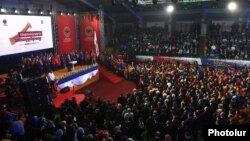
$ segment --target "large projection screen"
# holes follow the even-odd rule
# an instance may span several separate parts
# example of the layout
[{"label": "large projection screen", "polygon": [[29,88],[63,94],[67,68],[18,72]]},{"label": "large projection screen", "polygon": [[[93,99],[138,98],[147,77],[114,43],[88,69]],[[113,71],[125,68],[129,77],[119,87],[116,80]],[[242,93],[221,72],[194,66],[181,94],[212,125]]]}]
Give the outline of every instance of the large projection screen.
[{"label": "large projection screen", "polygon": [[39,16],[17,15],[0,15],[0,56],[33,51],[42,50],[46,49],[53,48],[53,39],[52,34],[51,17],[49,16]]}]

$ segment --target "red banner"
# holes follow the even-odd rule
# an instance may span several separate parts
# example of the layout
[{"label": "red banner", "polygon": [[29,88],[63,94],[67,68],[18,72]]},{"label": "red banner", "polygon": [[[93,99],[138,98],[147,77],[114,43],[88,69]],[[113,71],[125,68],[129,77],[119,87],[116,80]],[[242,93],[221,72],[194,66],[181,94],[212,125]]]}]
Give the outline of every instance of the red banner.
[{"label": "red banner", "polygon": [[100,21],[98,15],[84,15],[80,21],[80,31],[81,43],[80,41],[81,49],[84,51],[96,51],[95,47],[94,38],[94,37],[96,33],[96,38],[98,46],[99,48],[100,46]]},{"label": "red banner", "polygon": [[58,39],[58,52],[61,53],[66,53],[70,52],[74,50],[76,50],[76,33],[75,22],[75,18],[74,16],[66,15],[57,15]]}]

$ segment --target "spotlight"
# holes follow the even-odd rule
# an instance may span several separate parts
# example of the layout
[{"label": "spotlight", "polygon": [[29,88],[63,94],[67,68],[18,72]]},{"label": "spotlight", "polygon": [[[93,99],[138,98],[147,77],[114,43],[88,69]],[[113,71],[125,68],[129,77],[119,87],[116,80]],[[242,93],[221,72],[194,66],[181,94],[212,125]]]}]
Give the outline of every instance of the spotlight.
[{"label": "spotlight", "polygon": [[5,8],[1,8],[1,12],[4,13],[6,12],[6,9]]},{"label": "spotlight", "polygon": [[31,10],[28,10],[27,13],[30,14],[32,13]]},{"label": "spotlight", "polygon": [[52,15],[52,11],[48,10],[48,14],[51,15]]},{"label": "spotlight", "polygon": [[62,12],[59,14],[64,15],[64,13]]},{"label": "spotlight", "polygon": [[15,14],[18,14],[19,12],[16,8],[14,11]]},{"label": "spotlight", "polygon": [[174,6],[172,5],[170,5],[166,7],[166,11],[169,13],[172,13],[174,10]]},{"label": "spotlight", "polygon": [[40,11],[40,14],[43,15],[45,13],[42,11]]},{"label": "spotlight", "polygon": [[235,2],[229,2],[227,6],[230,11],[235,11],[237,8],[237,3]]}]

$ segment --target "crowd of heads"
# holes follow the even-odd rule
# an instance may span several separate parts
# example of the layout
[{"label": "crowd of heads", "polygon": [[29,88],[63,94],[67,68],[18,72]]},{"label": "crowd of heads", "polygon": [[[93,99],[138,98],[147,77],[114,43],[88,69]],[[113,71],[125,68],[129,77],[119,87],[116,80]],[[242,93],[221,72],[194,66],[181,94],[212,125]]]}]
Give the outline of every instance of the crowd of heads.
[{"label": "crowd of heads", "polygon": [[249,50],[250,42],[250,37],[248,33],[240,32],[223,32],[219,34],[218,33],[214,33],[209,36],[207,42],[208,53],[208,57],[226,59],[246,60],[248,60],[250,56],[249,57],[250,49]]},{"label": "crowd of heads", "polygon": [[65,101],[60,108],[54,112],[50,112],[50,116],[41,115],[33,116],[31,115],[24,118],[22,113],[13,117],[13,113],[7,110],[2,110],[1,120],[4,136],[28,140],[55,140],[59,141],[70,140],[77,140],[90,141],[95,140],[99,141],[107,140],[105,141],[152,140],[195,141],[202,135],[201,130],[204,125],[233,125],[250,124],[250,70],[246,67],[240,68],[236,68],[228,66],[223,67],[209,66],[200,66],[196,63],[180,62],[173,60],[169,60],[161,62],[152,62],[152,61],[128,64],[132,69],[128,74],[127,79],[133,80],[137,85],[133,92],[120,94],[116,102],[99,99],[93,100],[93,97],[89,97],[77,105],[75,99]]},{"label": "crowd of heads", "polygon": [[[169,33],[166,28],[158,27],[153,27],[138,29],[131,30],[127,30],[127,32],[119,32],[124,30],[118,29],[113,40],[113,45],[120,47],[121,52],[125,52],[131,49],[138,55],[157,55],[172,56],[179,57],[177,56],[186,57],[196,57],[200,55],[211,58],[228,59],[237,59],[245,60],[249,59],[249,47],[250,39],[249,32],[246,31],[243,24],[241,27],[243,29],[240,29],[240,25],[236,23],[233,23],[229,30],[225,30],[221,27],[228,27],[228,26],[217,24],[212,24],[208,26],[208,30],[206,35],[202,35],[201,33],[196,30],[191,30],[187,32],[175,32]],[[203,52],[198,54],[198,51],[201,51],[204,50]],[[204,49],[198,49],[202,47]]]},{"label": "crowd of heads", "polygon": [[[223,66],[199,65],[195,62],[191,63],[183,61],[179,61],[168,59],[159,62],[151,61],[126,63],[121,59],[117,59],[114,55],[101,53],[99,57],[100,64],[104,65],[115,72],[136,83],[136,88],[131,92],[123,93],[119,95],[116,102],[108,100],[103,100],[99,98],[88,97],[78,105],[74,97],[70,100],[66,100],[58,110],[51,107],[49,111],[34,115],[23,111],[16,113],[5,107],[1,107],[0,122],[0,138],[6,138],[15,140],[33,141],[37,140],[50,141],[131,141],[135,140],[156,141],[197,141],[202,135],[202,127],[206,125],[235,125],[250,124],[250,69],[246,66],[240,68],[228,66]],[[122,45],[123,52],[128,48],[133,48],[137,54],[157,55],[192,56],[196,56],[199,44],[198,35],[190,33],[183,33],[171,35],[162,29],[154,28],[152,29],[140,30],[128,36],[118,37],[117,43]],[[96,59],[91,59],[91,52],[89,55],[89,61],[86,61],[86,55],[82,52],[74,52],[64,55],[54,55],[51,53],[28,57],[23,58],[20,66],[25,76],[25,71],[38,71],[34,74],[40,74],[50,69],[55,69],[67,66],[67,60],[79,60],[79,62],[90,63]],[[246,49],[249,43],[247,34],[238,34],[222,33],[208,37],[208,45],[216,46],[214,56],[218,55],[223,58],[240,59],[244,59],[241,55],[236,58],[238,54],[241,54],[241,49]],[[223,52],[224,47],[227,48],[232,45],[236,45],[234,51]]]},{"label": "crowd of heads", "polygon": [[158,28],[154,27],[155,28],[139,29],[137,30],[132,33],[128,34],[123,34],[119,35],[117,39],[113,42],[118,43],[120,47],[122,52],[127,52],[125,51],[131,48],[132,48],[136,54],[141,55],[157,55],[178,56],[187,56],[191,57],[192,56],[194,57],[198,55],[198,49],[199,45],[198,38],[198,34],[196,33],[177,33],[170,35],[166,30],[162,28]]}]

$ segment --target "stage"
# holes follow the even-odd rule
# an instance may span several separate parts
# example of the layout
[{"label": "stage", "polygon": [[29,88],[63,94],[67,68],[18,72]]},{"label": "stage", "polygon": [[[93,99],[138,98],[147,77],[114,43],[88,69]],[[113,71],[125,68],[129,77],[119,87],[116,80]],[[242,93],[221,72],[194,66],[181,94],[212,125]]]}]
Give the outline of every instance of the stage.
[{"label": "stage", "polygon": [[[57,90],[56,95],[57,95],[55,99],[53,99],[53,102],[56,108],[59,108],[66,99],[71,100],[73,96],[74,97],[75,97],[78,105],[83,99],[84,101],[85,96],[83,92],[79,92],[79,90],[99,80],[99,73],[98,66],[97,64],[93,64],[91,65],[76,65],[73,71],[68,71],[68,69],[67,68],[54,71],[55,76],[57,80],[56,86]],[[3,74],[1,75],[0,76],[1,81],[2,79],[1,86],[3,87],[3,91],[0,92],[0,96],[1,100],[0,101],[4,100],[5,99],[4,86],[5,81],[7,77],[7,74]],[[69,91],[65,93],[60,93],[60,90],[66,86],[70,86],[70,91]]]}]

